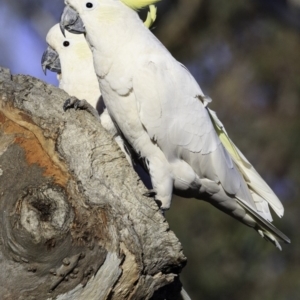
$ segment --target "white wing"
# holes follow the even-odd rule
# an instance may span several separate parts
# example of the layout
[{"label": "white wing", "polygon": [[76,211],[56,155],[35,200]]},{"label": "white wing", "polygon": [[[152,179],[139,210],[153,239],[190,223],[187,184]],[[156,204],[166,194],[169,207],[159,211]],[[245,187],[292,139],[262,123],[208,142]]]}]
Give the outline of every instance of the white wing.
[{"label": "white wing", "polygon": [[[190,165],[198,176],[221,184],[225,192],[220,200],[220,195],[212,196],[209,201],[216,206],[249,225],[249,216],[259,225],[254,227],[259,233],[280,248],[278,240],[290,242],[288,238],[269,222],[271,216],[265,202],[261,199],[263,191],[267,191],[266,184],[259,181],[259,175],[239,151],[235,148],[243,164],[233,156],[231,156],[221,142],[211,117],[210,113],[199,99],[203,98],[203,93],[194,79],[186,69],[176,61],[164,56],[164,61],[159,60],[154,56],[151,61],[146,62],[133,77],[133,90],[135,94],[141,122],[153,140],[162,149],[171,165],[173,160],[182,159]],[[244,209],[248,217],[244,219],[242,211]],[[260,190],[259,195],[255,190]]]},{"label": "white wing", "polygon": [[200,178],[207,178],[221,184],[226,192],[232,196],[236,195],[244,200],[255,210],[255,206],[249,191],[245,186],[244,180],[234,164],[230,156],[222,144],[215,130],[205,106],[200,102],[198,97],[203,95],[202,91],[194,79],[186,69],[175,60],[164,57],[164,62],[153,56],[153,59],[144,64],[142,68],[134,75],[133,82],[133,90],[136,96],[141,121],[152,139],[155,140],[170,162],[175,158],[180,157],[190,165]]},{"label": "white wing", "polygon": [[215,125],[216,130],[222,142],[230,154],[232,158],[243,175],[251,192],[255,202],[258,211],[265,214],[270,216],[267,219],[271,221],[272,219],[269,211],[268,204],[269,203],[279,217],[282,217],[284,213],[284,209],[281,202],[272,190],[257,172],[251,164],[234,144],[229,137],[223,125],[219,119],[214,111],[208,109],[209,112]]}]

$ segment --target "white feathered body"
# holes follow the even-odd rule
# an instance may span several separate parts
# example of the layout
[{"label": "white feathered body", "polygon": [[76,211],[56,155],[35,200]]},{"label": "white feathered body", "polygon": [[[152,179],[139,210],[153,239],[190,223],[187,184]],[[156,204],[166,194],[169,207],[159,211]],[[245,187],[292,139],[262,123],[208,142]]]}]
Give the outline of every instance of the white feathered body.
[{"label": "white feathered body", "polygon": [[[158,200],[162,202],[162,208],[169,209],[173,188],[181,195],[188,197],[203,198],[227,213],[259,231],[277,244],[276,238],[268,230],[271,224],[267,221],[270,217],[269,209],[256,204],[243,175],[221,142],[215,129],[208,110],[202,101],[204,95],[196,81],[185,67],[176,60],[148,29],[144,27],[136,12],[118,1],[106,0],[98,0],[96,9],[89,12],[82,11],[78,0],[67,1],[78,11],[85,25],[88,41],[93,52],[94,64],[106,106],[126,138],[136,151],[147,160],[152,183]],[[269,199],[258,199],[276,207],[280,215],[284,214],[282,205],[275,195]]]}]

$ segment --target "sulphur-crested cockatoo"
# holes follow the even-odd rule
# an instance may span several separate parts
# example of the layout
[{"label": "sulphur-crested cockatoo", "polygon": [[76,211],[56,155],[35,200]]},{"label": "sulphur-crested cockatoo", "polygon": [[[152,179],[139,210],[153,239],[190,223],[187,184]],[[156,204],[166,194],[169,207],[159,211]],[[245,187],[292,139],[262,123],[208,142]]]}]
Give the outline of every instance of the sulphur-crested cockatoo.
[{"label": "sulphur-crested cockatoo", "polygon": [[131,146],[146,160],[150,175],[156,200],[164,211],[170,207],[173,190],[181,197],[191,197],[205,200],[235,218],[258,231],[264,237],[280,248],[278,241],[291,242],[286,236],[271,224],[270,205],[281,218],[284,212],[281,202],[231,141],[215,113],[207,109],[209,99],[205,97],[200,87],[186,68],[174,58],[155,36],[143,24],[135,11],[159,0],[65,0],[67,5],[62,15],[61,28],[74,32],[86,32],[86,37],[93,54],[95,69],[106,106],[110,114]]},{"label": "sulphur-crested cockatoo", "polygon": [[[100,91],[98,80],[94,70],[92,53],[83,34],[74,34],[67,32],[65,37],[62,33],[57,23],[49,31],[47,35],[46,40],[49,45],[42,58],[42,66],[45,73],[47,69],[58,73],[59,87],[67,92],[71,96],[77,97],[69,99],[65,106],[74,105],[78,107],[88,108],[88,103],[100,113],[100,121],[104,128],[112,135],[119,146],[125,154],[130,164],[131,160],[125,148],[123,139],[119,136],[116,128],[106,108],[103,109],[103,102]],[[156,7],[151,4],[144,26],[151,27],[156,18]]]}]

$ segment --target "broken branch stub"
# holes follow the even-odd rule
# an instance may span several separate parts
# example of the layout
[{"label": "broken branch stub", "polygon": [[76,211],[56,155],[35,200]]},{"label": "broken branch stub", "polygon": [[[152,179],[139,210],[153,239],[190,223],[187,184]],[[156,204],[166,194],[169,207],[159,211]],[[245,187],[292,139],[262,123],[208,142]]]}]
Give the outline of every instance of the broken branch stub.
[{"label": "broken branch stub", "polygon": [[104,130],[97,119],[85,111],[73,111],[63,112],[62,107],[68,95],[61,90],[29,76],[20,75],[11,76],[9,70],[0,68],[0,269],[0,282],[1,300],[38,299],[96,299],[174,299],[180,288],[178,276],[186,261],[179,242],[158,209],[154,201],[143,196],[145,188],[109,135]]}]

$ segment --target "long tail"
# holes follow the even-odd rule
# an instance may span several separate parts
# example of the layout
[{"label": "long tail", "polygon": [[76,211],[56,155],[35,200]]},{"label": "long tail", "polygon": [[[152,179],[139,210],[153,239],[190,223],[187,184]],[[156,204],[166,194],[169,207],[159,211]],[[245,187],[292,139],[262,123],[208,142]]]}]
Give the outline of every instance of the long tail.
[{"label": "long tail", "polygon": [[237,198],[237,202],[241,205],[252,218],[256,221],[257,225],[255,228],[262,237],[271,242],[279,249],[282,250],[279,241],[287,243],[291,243],[290,239],[284,234],[274,226],[274,225],[264,218],[249,206],[246,202],[241,199]]}]

